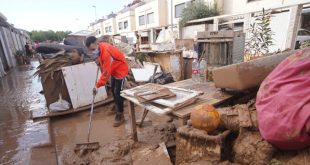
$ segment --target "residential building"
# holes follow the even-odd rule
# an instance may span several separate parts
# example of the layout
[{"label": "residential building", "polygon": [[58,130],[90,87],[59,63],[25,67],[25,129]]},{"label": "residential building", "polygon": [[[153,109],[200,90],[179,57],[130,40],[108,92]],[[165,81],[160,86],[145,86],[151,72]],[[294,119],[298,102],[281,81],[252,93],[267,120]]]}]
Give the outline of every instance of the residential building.
[{"label": "residential building", "polygon": [[250,25],[253,21],[257,12],[261,12],[264,8],[265,11],[271,9],[272,13],[271,21],[270,26],[273,33],[273,42],[274,44],[270,47],[270,51],[273,52],[278,50],[293,49],[295,48],[296,38],[297,32],[299,28],[303,27],[304,23],[303,20],[308,20],[302,14],[303,8],[308,8],[310,5],[310,0],[271,0],[273,1],[267,0],[224,0],[224,14],[231,14],[244,13],[244,20],[243,29],[246,30],[250,28]]},{"label": "residential building", "polygon": [[159,28],[164,27],[168,25],[167,18],[168,13],[167,12],[167,0],[152,0],[150,1],[146,1],[146,3],[136,8],[135,9],[135,16],[136,30],[138,31],[150,29],[155,28]]},{"label": "residential building", "polygon": [[[171,29],[171,25],[173,25],[173,30],[175,34],[175,35],[178,39],[180,37],[179,26],[179,22],[181,18],[182,13],[184,8],[186,8],[189,4],[193,2],[193,0],[167,0],[168,6],[168,24]],[[217,9],[221,14],[223,11],[223,1],[225,0],[204,0],[204,1],[206,5],[210,5],[212,6],[216,4],[217,8]]]},{"label": "residential building", "polygon": [[67,38],[72,38],[76,40],[80,41],[80,43],[84,43],[87,37],[91,36],[95,36],[96,35],[94,31],[86,30],[79,30],[81,31],[74,32],[69,34]]},{"label": "residential building", "polygon": [[[171,24],[178,25],[179,22],[182,14],[183,9],[187,7],[193,0],[167,0],[169,5],[168,10],[168,15],[171,17],[168,17],[169,23],[167,24]],[[223,1],[225,0],[204,0],[205,4],[210,5],[214,5],[216,4],[218,10],[221,14],[223,11]],[[171,3],[172,1],[172,5],[171,7]],[[172,22],[171,20],[172,17]],[[171,11],[172,9],[172,13]]]},{"label": "residential building", "polygon": [[122,13],[119,13],[116,17],[116,28],[117,26],[116,33],[119,34],[124,34],[132,32],[136,30],[135,18],[135,14],[134,10],[129,10]]},{"label": "residential building", "polygon": [[103,34],[106,35],[115,35],[117,34],[116,25],[116,21],[115,17],[112,17],[104,21],[103,22]]},{"label": "residential building", "polygon": [[[310,4],[310,0],[304,0],[288,1],[282,0],[281,2],[276,0],[272,2],[266,0],[248,1],[228,1],[224,0],[224,13],[228,13],[227,14],[214,17],[204,18],[196,20],[189,21],[188,24],[189,26],[182,28],[182,38],[194,38],[195,34],[192,32],[203,31],[215,31],[229,29],[236,30],[240,30],[246,33],[246,41],[250,35],[250,25],[254,22],[256,17],[262,14],[263,8],[266,11],[270,9],[271,13],[271,18],[270,27],[273,33],[272,37],[273,45],[269,47],[269,52],[274,52],[280,50],[293,49],[295,48],[297,32],[299,28],[306,28],[310,22],[304,22],[310,19],[309,11],[306,11]],[[238,9],[234,9],[233,5],[234,6],[238,6]],[[240,13],[243,11],[245,13]]]},{"label": "residential building", "polygon": [[103,22],[106,20],[103,18],[101,19],[100,19],[95,22],[91,24],[91,29],[88,30],[90,30],[94,32],[95,32],[95,36],[98,37],[102,36],[104,31],[103,26]]},{"label": "residential building", "polygon": [[94,24],[96,23],[92,22],[91,22],[88,27],[87,29],[90,31],[93,31],[94,33],[95,29]]},{"label": "residential building", "polygon": [[263,9],[261,8],[270,9],[279,8],[279,7],[296,5],[304,3],[310,2],[310,0],[224,0],[224,4],[223,11],[224,14],[236,14],[253,12],[258,11]]}]

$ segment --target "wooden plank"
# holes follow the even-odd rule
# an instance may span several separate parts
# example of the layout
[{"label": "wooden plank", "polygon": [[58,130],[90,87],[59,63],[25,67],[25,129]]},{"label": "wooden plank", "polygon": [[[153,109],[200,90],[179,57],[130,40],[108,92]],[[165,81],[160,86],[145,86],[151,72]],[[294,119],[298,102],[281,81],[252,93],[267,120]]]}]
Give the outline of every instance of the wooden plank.
[{"label": "wooden plank", "polygon": [[131,123],[132,133],[133,139],[136,143],[138,140],[137,133],[136,122],[135,111],[134,107],[134,103],[130,101],[129,100],[130,107],[129,116],[130,114]]},{"label": "wooden plank", "polygon": [[197,40],[197,42],[208,43],[216,43],[229,42],[233,42],[233,39],[203,39],[205,40],[199,39],[201,40]]},{"label": "wooden plank", "polygon": [[[86,105],[88,106],[81,107],[74,110],[75,109],[71,109],[67,111],[57,112],[49,112],[48,114],[41,116],[32,116],[31,119],[35,121],[38,120],[48,118],[60,116],[71,114],[77,113],[83,111],[89,110],[91,107],[91,105]],[[94,104],[94,107],[97,107],[108,104],[112,102],[113,102],[113,98],[108,98],[108,99],[98,102]]]},{"label": "wooden plank", "polygon": [[136,92],[143,91],[150,91],[153,89],[158,89],[165,87],[169,88],[170,91],[176,94],[176,97],[171,98],[167,99],[157,99],[152,101],[152,102],[169,107],[173,109],[177,108],[178,106],[187,101],[198,96],[198,95],[202,94],[202,93],[192,90],[185,89],[168,86],[164,86],[156,84],[152,84],[150,83],[148,84],[142,85],[131,89],[122,91],[122,93],[124,93],[128,95],[136,97],[135,94]]},{"label": "wooden plank", "polygon": [[227,30],[225,31],[212,31],[198,32],[197,34],[197,38],[230,38],[234,37],[234,31],[232,30]]},{"label": "wooden plank", "polygon": [[176,94],[172,92],[167,88],[161,90],[159,90],[153,93],[152,91],[151,94],[143,95],[139,94],[135,94],[135,95],[141,104],[142,103],[148,102],[158,99],[166,98],[165,99],[171,98],[176,96]]},{"label": "wooden plank", "polygon": [[143,108],[145,108],[150,111],[157,114],[158,115],[164,115],[169,113],[173,110],[172,108],[168,108],[163,106],[156,106],[150,103],[143,103],[143,104],[138,101],[138,99],[132,96],[127,95],[125,94],[121,94],[122,97],[126,99]]},{"label": "wooden plank", "polygon": [[[87,62],[89,63],[85,63],[66,67],[63,67],[62,70],[64,77],[68,90],[73,108],[74,109],[88,105],[92,103],[93,96],[92,95],[92,90],[94,87],[97,80],[96,81],[96,76],[98,67],[96,63],[94,62]],[[102,87],[98,89],[98,92],[95,98],[95,103],[101,101],[102,101],[107,98],[107,93],[105,88],[103,87]],[[101,73],[99,69],[98,78],[100,74],[101,76]]]},{"label": "wooden plank", "polygon": [[183,49],[184,47],[188,50],[194,50],[194,40],[192,39],[175,39],[175,45],[176,49]]},{"label": "wooden plank", "polygon": [[155,63],[159,63],[164,72],[169,73],[171,73],[175,81],[178,81],[183,80],[183,58],[182,51],[175,51],[173,52],[149,52],[148,54],[150,58],[151,62]]},{"label": "wooden plank", "polygon": [[216,88],[213,82],[209,82],[203,83],[195,82],[190,79],[186,79],[188,80],[185,80],[169,84],[165,85],[167,86],[171,86],[180,88],[187,89],[204,92],[204,94],[199,96],[198,95],[198,100],[193,104],[177,110],[173,111],[172,110],[172,114],[176,116],[181,118],[185,118],[188,117],[195,106],[206,103],[207,104],[216,105],[221,103],[227,100],[232,98],[233,96],[226,93],[222,92]]}]

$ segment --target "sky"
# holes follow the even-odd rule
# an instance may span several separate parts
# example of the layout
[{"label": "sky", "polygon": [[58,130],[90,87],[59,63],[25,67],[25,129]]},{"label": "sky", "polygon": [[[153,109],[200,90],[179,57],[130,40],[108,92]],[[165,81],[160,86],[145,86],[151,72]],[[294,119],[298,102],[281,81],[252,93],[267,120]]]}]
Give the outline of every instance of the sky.
[{"label": "sky", "polygon": [[132,0],[0,0],[0,12],[8,19],[7,21],[12,24],[17,28],[24,29],[28,31],[37,30],[45,30],[64,31],[69,30],[73,32],[80,30],[86,29],[89,24],[95,21],[95,9],[96,7],[97,19],[98,19],[111,13],[112,11],[115,12],[119,11],[125,5],[132,2]]}]

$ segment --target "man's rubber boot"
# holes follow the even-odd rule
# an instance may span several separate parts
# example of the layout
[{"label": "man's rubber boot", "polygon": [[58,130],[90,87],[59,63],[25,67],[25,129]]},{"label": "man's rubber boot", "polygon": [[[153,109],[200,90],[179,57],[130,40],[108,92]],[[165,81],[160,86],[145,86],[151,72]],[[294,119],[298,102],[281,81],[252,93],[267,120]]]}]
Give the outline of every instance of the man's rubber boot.
[{"label": "man's rubber boot", "polygon": [[123,124],[125,120],[124,117],[123,113],[116,113],[115,120],[113,126],[116,127],[117,127]]}]

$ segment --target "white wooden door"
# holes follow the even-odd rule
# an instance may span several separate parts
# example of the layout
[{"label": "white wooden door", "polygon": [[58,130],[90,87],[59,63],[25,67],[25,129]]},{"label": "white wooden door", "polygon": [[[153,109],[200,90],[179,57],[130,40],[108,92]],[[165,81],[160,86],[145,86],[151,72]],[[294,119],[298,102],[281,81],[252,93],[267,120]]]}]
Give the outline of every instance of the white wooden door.
[{"label": "white wooden door", "polygon": [[[86,63],[65,67],[63,67],[62,70],[67,88],[69,93],[70,98],[74,109],[88,105],[90,105],[92,102],[93,97],[92,93],[92,89],[94,88],[98,65],[94,62],[88,62],[90,63]],[[95,99],[95,103],[101,101],[105,100],[107,97],[107,95],[105,87],[104,87],[99,88],[99,89]],[[101,74],[100,70],[99,69],[98,78],[98,80]]]}]

